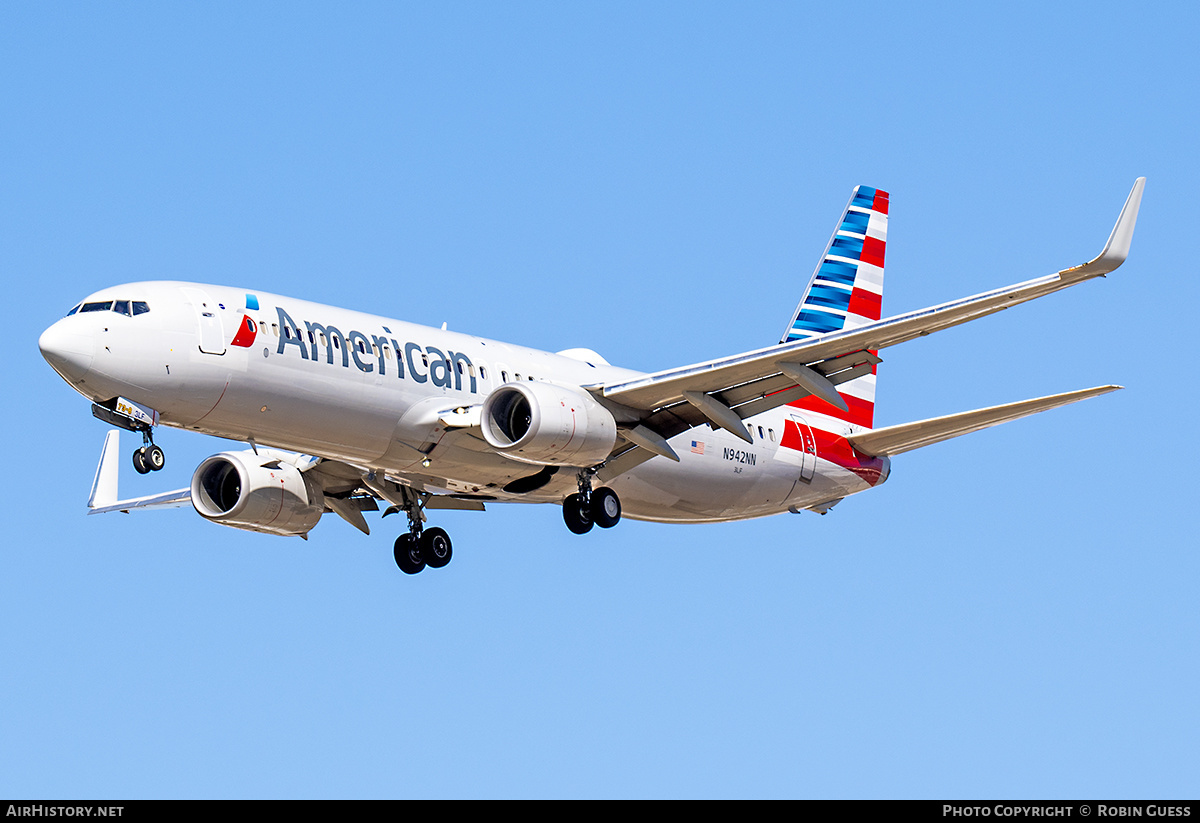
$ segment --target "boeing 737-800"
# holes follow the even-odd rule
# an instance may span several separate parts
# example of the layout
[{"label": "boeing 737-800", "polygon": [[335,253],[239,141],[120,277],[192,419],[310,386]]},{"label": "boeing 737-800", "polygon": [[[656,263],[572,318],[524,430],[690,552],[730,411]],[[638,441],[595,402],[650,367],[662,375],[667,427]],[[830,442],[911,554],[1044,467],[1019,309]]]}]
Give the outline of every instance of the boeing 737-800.
[{"label": "boeing 737-800", "polygon": [[142,282],[106,288],[84,299],[43,333],[38,343],[45,359],[74,389],[92,401],[94,416],[144,437],[132,460],[139,474],[161,469],[166,458],[152,436],[159,424],[248,443],[247,450],[222,452],[200,462],[187,489],[121,500],[117,492],[118,430],[107,434],[88,504],[91,513],[188,505],[212,522],[262,533],[305,536],[328,511],[369,534],[365,511],[405,512],[409,527],[394,543],[395,562],[408,574],[449,563],[452,543],[443,529],[425,526],[428,511],[483,508],[488,501],[557,503],[571,532],[613,527],[622,517],[672,523],[724,521],[806,510],[825,513],[841,499],[885,482],[893,455],[1120,388],[1103,386],[901,425],[873,428],[878,351],[1110,273],[1127,258],[1144,186],[1138,178],[1103,250],[1094,260],[1053,274],[933,307],[880,319],[890,196],[878,188],[856,187],[779,343],[754,351],[649,374],[618,368],[586,348],[552,353],[254,290],[178,282]]}]

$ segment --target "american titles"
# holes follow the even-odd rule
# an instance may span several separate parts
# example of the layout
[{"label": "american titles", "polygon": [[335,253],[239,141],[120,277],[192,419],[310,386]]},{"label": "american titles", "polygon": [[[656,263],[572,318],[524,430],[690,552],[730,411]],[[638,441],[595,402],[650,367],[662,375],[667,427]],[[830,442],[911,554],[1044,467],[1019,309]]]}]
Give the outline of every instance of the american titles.
[{"label": "american titles", "polygon": [[365,373],[377,372],[382,376],[394,369],[398,379],[408,378],[418,383],[430,382],[434,386],[461,390],[477,393],[476,371],[469,357],[461,352],[445,351],[433,346],[424,347],[414,342],[400,343],[394,337],[351,330],[344,333],[334,326],[304,321],[304,329],[281,307],[277,307],[280,329],[277,352],[282,355],[292,346],[297,347],[302,359],[334,365],[339,361],[342,367],[349,368],[351,361],[357,369]]}]

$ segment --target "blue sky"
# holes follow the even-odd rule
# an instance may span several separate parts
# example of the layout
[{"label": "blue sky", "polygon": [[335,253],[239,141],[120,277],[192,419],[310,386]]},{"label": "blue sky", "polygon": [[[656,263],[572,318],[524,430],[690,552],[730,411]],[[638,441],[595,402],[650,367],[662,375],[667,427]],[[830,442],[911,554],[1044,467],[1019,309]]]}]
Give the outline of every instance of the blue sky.
[{"label": "blue sky", "polygon": [[[0,796],[72,797],[1196,797],[1200,770],[1200,616],[1192,443],[1197,395],[1190,356],[1197,293],[1192,223],[1197,180],[1196,6],[1165,4],[682,4],[7,4],[0,13],[0,260],[10,300],[3,417],[8,438],[0,558]],[[289,294],[553,350],[587,345],[617,364],[651,371],[775,343],[852,187],[861,183],[892,192],[885,315],[913,309],[1078,265],[1098,252],[1135,177],[1149,178],[1130,263],[1107,279],[882,353],[876,421],[882,425],[1111,382],[1127,390],[899,457],[887,484],[831,512],[694,528],[633,522],[577,539],[553,507],[500,506],[438,518],[456,542],[449,568],[408,578],[393,567],[394,520],[373,520],[369,538],[330,516],[304,542],[223,529],[186,510],[85,518],[83,507],[105,428],[38,355],[37,335],[89,291],[125,281],[185,278]],[[166,471],[121,479],[128,494],[179,488],[222,441],[165,430]]]}]

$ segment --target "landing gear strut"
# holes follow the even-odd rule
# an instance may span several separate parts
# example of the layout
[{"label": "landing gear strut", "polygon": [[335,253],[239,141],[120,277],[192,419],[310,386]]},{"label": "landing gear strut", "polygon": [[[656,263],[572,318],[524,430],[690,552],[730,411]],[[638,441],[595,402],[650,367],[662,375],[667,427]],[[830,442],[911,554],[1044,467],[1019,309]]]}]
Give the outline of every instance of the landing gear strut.
[{"label": "landing gear strut", "polygon": [[450,539],[445,530],[435,527],[424,529],[423,524],[424,517],[421,497],[410,489],[402,488],[403,504],[395,507],[396,510],[402,510],[406,513],[409,523],[409,532],[399,536],[394,543],[394,559],[399,569],[407,574],[416,574],[428,567],[433,568],[441,568],[448,564],[452,557],[452,547]]},{"label": "landing gear strut", "polygon": [[602,487],[593,491],[591,487],[592,471],[581,471],[578,476],[579,493],[570,495],[563,501],[563,516],[568,529],[576,534],[584,534],[590,531],[594,525],[604,528],[611,528],[619,522],[621,515],[621,506],[618,496],[611,488]]}]

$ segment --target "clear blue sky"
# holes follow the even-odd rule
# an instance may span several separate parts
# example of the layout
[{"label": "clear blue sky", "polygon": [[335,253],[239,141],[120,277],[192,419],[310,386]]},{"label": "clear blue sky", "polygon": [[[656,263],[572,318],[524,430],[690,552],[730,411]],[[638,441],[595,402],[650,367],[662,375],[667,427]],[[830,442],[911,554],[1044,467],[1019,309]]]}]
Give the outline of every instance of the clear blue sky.
[{"label": "clear blue sky", "polygon": [[[1200,132],[1196,4],[1042,4],[559,3],[351,4],[7,3],[0,12],[0,262],[7,291],[0,621],[0,797],[1193,797],[1200,791],[1200,611],[1195,479],[1196,135]],[[1149,178],[1130,263],[1109,278],[883,353],[876,422],[888,424],[1110,382],[1127,390],[900,457],[886,486],[843,502],[833,512],[696,528],[633,523],[577,539],[554,507],[503,507],[439,517],[456,542],[450,567],[410,578],[395,570],[390,547],[400,522],[375,518],[367,538],[330,515],[306,542],[222,529],[187,510],[85,518],[84,504],[105,428],[39,357],[37,335],[86,293],[118,282],[172,278],[244,285],[552,349],[589,345],[617,364],[651,371],[775,343],[853,185],[892,192],[885,315],[913,309],[1078,265],[1098,252],[1134,179]],[[167,470],[122,481],[129,495],[178,488],[222,441],[166,430]]]}]

